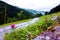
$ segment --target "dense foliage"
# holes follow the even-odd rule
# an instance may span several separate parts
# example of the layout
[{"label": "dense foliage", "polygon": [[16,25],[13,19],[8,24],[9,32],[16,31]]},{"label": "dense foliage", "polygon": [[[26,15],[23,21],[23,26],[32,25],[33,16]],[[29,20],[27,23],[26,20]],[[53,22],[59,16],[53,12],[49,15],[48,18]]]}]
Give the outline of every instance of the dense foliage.
[{"label": "dense foliage", "polygon": [[[28,34],[30,31],[31,35],[33,36],[31,37],[32,39],[35,38],[37,35],[44,31],[43,29],[45,27],[45,28],[47,28],[48,26],[46,27],[47,24],[45,25],[45,23],[43,28],[41,24],[41,28],[39,24],[38,25],[34,25],[21,29],[14,32],[11,32],[12,33],[6,34],[6,36],[5,36],[5,40],[27,40],[27,39],[29,40]],[[46,29],[45,30],[46,30]]]},{"label": "dense foliage", "polygon": [[34,39],[35,40],[44,40],[42,39],[47,40],[60,40],[60,21],[59,21],[60,19],[59,17],[58,21],[55,22],[59,22],[58,23],[53,26],[48,27],[48,29],[40,34],[39,36]]},{"label": "dense foliage", "polygon": [[[0,24],[8,23],[21,20],[26,19],[32,18],[36,17],[36,14],[33,14],[36,12],[28,10],[27,8],[27,10],[22,8],[19,8],[15,6],[13,6],[2,1],[0,1]],[[38,15],[41,16],[43,14],[39,15],[41,14]]]},{"label": "dense foliage", "polygon": [[49,13],[50,12],[45,12],[45,15],[48,15]]},{"label": "dense foliage", "polygon": [[35,40],[44,40],[42,39],[47,40],[60,40],[60,26],[56,27],[56,29],[54,29],[53,33],[52,30],[46,31],[42,34],[34,39]]},{"label": "dense foliage", "polygon": [[33,39],[41,33],[46,30],[47,30],[48,27],[56,23],[53,21],[52,22],[50,18],[54,17],[50,15],[47,15],[45,16],[40,17],[40,21],[39,21],[32,25],[29,25],[28,27],[16,30],[16,31],[6,34],[4,39],[7,40],[26,40]]},{"label": "dense foliage", "polygon": [[59,5],[51,9],[49,13],[51,13],[60,12],[60,3]]}]

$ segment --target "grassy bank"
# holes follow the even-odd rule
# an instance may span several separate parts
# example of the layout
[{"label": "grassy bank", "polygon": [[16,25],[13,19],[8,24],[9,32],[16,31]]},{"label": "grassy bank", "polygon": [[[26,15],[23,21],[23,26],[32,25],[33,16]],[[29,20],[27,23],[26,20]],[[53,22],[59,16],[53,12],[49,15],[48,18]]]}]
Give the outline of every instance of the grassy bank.
[{"label": "grassy bank", "polygon": [[0,25],[0,27],[4,27],[12,24],[16,24],[29,21],[33,19],[27,19],[19,21],[8,23]]},{"label": "grassy bank", "polygon": [[[38,18],[40,18],[39,21],[33,24],[28,26],[29,27],[23,28],[21,28],[13,32],[9,33],[5,35],[4,40],[27,40],[31,40],[31,38],[33,39],[34,38],[44,31],[47,30],[48,27],[55,24],[55,21],[51,21],[50,19],[55,16],[60,16],[60,12],[56,13],[53,14],[47,15],[40,17]],[[30,38],[30,39],[29,39],[29,38]]]}]

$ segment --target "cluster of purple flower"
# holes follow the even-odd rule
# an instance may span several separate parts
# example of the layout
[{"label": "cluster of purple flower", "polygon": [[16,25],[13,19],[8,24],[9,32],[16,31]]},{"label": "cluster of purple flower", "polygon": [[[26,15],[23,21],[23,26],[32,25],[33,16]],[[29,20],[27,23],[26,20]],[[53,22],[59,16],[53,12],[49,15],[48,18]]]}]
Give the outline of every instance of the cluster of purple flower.
[{"label": "cluster of purple flower", "polygon": [[55,26],[57,27],[54,27],[54,31],[53,32],[51,31],[46,31],[42,34],[34,39],[35,40],[60,40],[60,27],[59,26]]}]

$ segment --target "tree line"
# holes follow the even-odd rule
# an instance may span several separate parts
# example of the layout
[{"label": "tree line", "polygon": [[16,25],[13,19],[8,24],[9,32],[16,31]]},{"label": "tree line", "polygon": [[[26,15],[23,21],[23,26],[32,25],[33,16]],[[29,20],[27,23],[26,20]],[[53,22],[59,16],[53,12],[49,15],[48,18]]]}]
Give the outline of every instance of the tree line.
[{"label": "tree line", "polygon": [[[10,5],[2,1],[0,1],[0,24],[8,23],[17,21],[27,19],[37,17],[42,16],[42,14],[41,13],[37,13],[35,14],[32,12],[26,11],[25,9],[21,8],[19,8],[15,6]],[[60,10],[60,5],[59,5],[55,7],[50,10],[50,12],[45,12],[45,15],[54,13],[55,12],[59,12]]]},{"label": "tree line", "polygon": [[2,1],[0,1],[0,24],[3,24],[13,22],[26,19],[32,18],[40,16],[42,16],[41,12],[40,14],[36,14],[36,16],[34,13],[26,11],[25,9],[19,8],[8,4]]}]

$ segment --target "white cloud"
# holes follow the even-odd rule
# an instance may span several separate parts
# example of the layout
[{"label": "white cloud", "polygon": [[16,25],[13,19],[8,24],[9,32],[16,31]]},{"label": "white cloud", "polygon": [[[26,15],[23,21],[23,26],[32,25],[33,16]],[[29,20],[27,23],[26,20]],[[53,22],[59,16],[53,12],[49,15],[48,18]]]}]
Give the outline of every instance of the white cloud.
[{"label": "white cloud", "polygon": [[42,11],[42,8],[46,9],[46,10],[50,8],[50,9],[54,7],[60,3],[60,0],[2,0],[12,5],[20,7],[25,8],[37,9],[41,9]]}]

